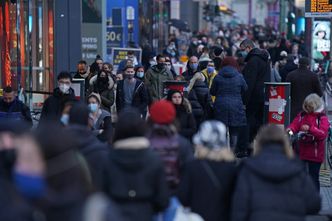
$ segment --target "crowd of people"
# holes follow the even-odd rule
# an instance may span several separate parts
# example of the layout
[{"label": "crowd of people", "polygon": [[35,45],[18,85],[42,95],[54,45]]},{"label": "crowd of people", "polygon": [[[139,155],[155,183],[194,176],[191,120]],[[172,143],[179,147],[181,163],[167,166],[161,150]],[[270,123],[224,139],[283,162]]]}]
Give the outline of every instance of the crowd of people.
[{"label": "crowd of people", "polygon": [[[58,74],[57,85],[52,95],[45,100],[38,125],[33,125],[29,108],[17,98],[14,90],[9,86],[5,88],[0,104],[0,220],[63,220],[74,221],[93,220],[144,221],[161,220],[166,221],[191,220],[219,221],[224,220],[241,221],[248,220],[303,221],[306,215],[319,213],[321,207],[319,175],[320,166],[324,160],[324,144],[330,125],[324,110],[324,103],[321,98],[322,94],[317,75],[310,71],[310,65],[302,39],[295,39],[292,44],[281,35],[275,36],[263,29],[222,30],[215,40],[204,35],[193,36],[185,54],[176,49],[180,46],[180,40],[173,37],[166,49],[160,55],[144,52],[142,65],[131,50],[116,70],[99,56],[90,67],[84,60],[77,63],[77,72],[74,76],[65,71]],[[291,122],[285,129],[275,125],[264,125],[264,82],[291,82],[292,109]],[[85,99],[77,100],[72,85],[73,78],[84,79]],[[184,55],[189,57],[184,73],[177,73],[172,65]],[[166,90],[163,84],[167,81],[177,82],[184,87]],[[291,143],[287,135],[302,134],[297,143]]]}]

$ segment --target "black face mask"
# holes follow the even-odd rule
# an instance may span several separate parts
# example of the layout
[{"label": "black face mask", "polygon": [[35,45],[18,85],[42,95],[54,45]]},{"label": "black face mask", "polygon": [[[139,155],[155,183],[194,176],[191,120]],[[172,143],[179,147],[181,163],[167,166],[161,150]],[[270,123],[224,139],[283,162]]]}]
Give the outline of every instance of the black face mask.
[{"label": "black face mask", "polygon": [[11,172],[15,164],[17,156],[16,149],[12,148],[13,149],[0,150],[0,171],[6,173],[6,175],[12,174],[11,173]]},{"label": "black face mask", "polygon": [[158,63],[157,65],[158,69],[161,69],[159,70],[164,69],[165,65],[164,63]]},{"label": "black face mask", "polygon": [[108,78],[106,77],[101,77],[99,78],[100,82],[104,83],[108,83]]}]

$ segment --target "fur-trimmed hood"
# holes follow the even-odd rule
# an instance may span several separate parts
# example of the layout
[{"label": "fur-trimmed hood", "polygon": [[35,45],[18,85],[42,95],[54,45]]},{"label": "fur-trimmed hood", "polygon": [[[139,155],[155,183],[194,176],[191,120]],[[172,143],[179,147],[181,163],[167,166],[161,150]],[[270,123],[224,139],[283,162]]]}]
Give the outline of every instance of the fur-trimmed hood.
[{"label": "fur-trimmed hood", "polygon": [[[113,79],[111,78],[113,77],[108,76],[109,82],[109,84],[108,89],[112,89],[113,88],[115,84]],[[92,86],[97,83],[97,75],[94,76],[90,79],[89,84]]]},{"label": "fur-trimmed hood", "polygon": [[203,160],[208,160],[221,162],[233,162],[235,161],[235,157],[233,153],[229,148],[211,149],[204,147],[200,146],[195,148],[195,158]]},{"label": "fur-trimmed hood", "polygon": [[143,137],[133,137],[129,138],[117,141],[113,144],[113,148],[115,149],[119,149],[134,150],[145,149],[149,148],[150,144],[149,140],[147,138]]}]

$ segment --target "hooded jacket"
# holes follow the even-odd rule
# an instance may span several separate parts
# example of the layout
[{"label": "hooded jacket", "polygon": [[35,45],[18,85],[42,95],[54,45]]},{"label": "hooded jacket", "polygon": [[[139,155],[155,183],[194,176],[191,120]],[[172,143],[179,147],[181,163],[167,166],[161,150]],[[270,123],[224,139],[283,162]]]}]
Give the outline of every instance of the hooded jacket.
[{"label": "hooded jacket", "polygon": [[248,90],[246,92],[243,100],[245,105],[249,106],[255,106],[263,104],[264,101],[264,82],[269,82],[271,75],[271,70],[269,60],[269,55],[267,51],[256,48],[253,48],[249,53],[245,59],[246,64],[243,70],[244,79],[245,79],[248,86]]},{"label": "hooded jacket", "polygon": [[[202,159],[196,159],[190,162],[185,165],[184,174],[181,180],[177,195],[184,206],[189,207],[192,211],[201,215],[204,220],[209,221],[220,221],[229,220],[231,199],[233,192],[233,187],[235,182],[236,172],[236,167],[234,161],[234,157],[230,150],[225,148],[218,152],[220,156],[219,160],[212,160],[208,158]],[[209,172],[205,167],[209,167]],[[213,175],[209,173],[212,171]]]},{"label": "hooded jacket", "polygon": [[42,110],[40,120],[40,124],[44,123],[47,121],[59,121],[62,114],[62,111],[64,107],[65,103],[71,100],[75,100],[75,94],[73,89],[71,87],[68,94],[64,94],[61,92],[59,88],[55,88],[53,94],[45,100]]},{"label": "hooded jacket", "polygon": [[214,115],[215,119],[222,121],[226,125],[235,127],[242,126],[246,126],[246,117],[241,95],[247,90],[247,85],[242,75],[234,68],[230,66],[226,66],[220,71],[218,75],[213,82],[210,92],[212,93],[210,94],[217,97],[214,103]]},{"label": "hooded jacket", "polygon": [[[303,124],[309,125],[310,129],[309,130],[309,137],[304,136],[303,138],[298,141],[300,159],[305,160],[321,163],[325,160],[325,140],[328,135],[329,126],[330,126],[328,118],[324,112],[323,114],[323,107],[312,113],[307,113],[303,112],[299,113],[293,121],[288,128],[295,134],[301,131],[301,128]],[[310,137],[313,136],[313,139]]]},{"label": "hooded jacket", "polygon": [[152,102],[158,100],[162,99],[164,96],[164,87],[163,82],[174,79],[172,74],[168,69],[164,68],[160,70],[157,65],[155,65],[150,68],[149,68],[145,74],[145,84],[150,96],[152,100]]},{"label": "hooded jacket", "polygon": [[267,220],[272,221],[304,221],[306,214],[316,214],[320,209],[320,197],[310,177],[307,176],[301,163],[295,160],[291,160],[286,157],[282,151],[282,147],[275,145],[264,146],[259,155],[245,161],[242,165],[237,181],[232,203],[232,221],[263,221]]},{"label": "hooded jacket", "polygon": [[104,183],[104,192],[116,203],[117,203],[122,214],[128,220],[145,221],[152,220],[152,215],[165,209],[168,205],[168,193],[163,165],[159,157],[149,148],[150,144],[146,138],[142,137],[134,137],[118,141],[114,143],[114,148],[112,148],[109,157],[109,165],[104,173],[106,179]]}]

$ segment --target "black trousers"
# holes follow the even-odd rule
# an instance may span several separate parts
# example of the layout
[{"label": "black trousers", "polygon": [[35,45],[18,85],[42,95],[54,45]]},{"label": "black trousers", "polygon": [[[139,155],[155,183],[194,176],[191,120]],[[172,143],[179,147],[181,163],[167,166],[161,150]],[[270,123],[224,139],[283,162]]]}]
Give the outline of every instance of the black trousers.
[{"label": "black trousers", "polygon": [[319,171],[320,173],[321,163],[314,162],[310,161],[304,161],[308,174],[310,175],[318,191],[320,190]]}]

